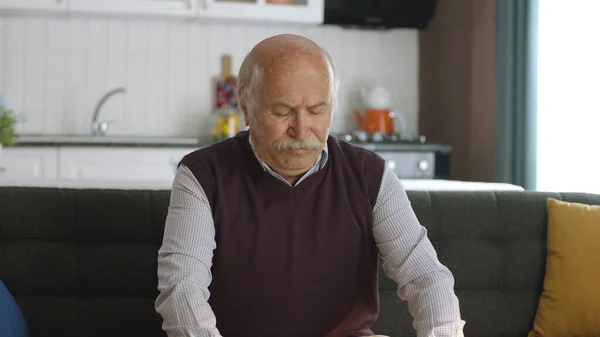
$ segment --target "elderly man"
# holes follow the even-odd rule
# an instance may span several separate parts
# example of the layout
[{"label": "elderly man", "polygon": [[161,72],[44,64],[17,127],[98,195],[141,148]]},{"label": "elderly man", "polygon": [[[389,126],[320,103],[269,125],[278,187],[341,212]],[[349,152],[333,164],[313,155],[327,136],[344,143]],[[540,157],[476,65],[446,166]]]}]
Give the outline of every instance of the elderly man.
[{"label": "elderly man", "polygon": [[296,35],[278,35],[259,42],[247,56],[240,69],[239,99],[248,129],[229,139],[191,153],[182,160],[173,185],[163,244],[158,257],[159,296],[155,307],[164,319],[163,328],[170,337],[188,336],[265,337],[331,337],[372,336],[369,324],[377,320],[378,308],[377,260],[380,253],[386,274],[398,284],[398,296],[408,301],[418,336],[462,336],[463,325],[450,271],[440,263],[424,229],[417,220],[399,180],[378,155],[329,136],[339,81],[334,63],[326,52],[312,41]]}]

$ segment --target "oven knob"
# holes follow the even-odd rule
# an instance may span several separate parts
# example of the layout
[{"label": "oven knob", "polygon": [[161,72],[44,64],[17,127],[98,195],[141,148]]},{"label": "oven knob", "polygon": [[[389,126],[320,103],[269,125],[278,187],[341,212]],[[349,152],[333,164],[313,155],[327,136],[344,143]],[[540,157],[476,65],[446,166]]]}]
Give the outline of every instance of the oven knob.
[{"label": "oven knob", "polygon": [[387,165],[391,170],[395,170],[396,168],[396,162],[394,161],[388,161]]},{"label": "oven knob", "polygon": [[429,168],[429,162],[425,160],[421,160],[418,162],[418,166],[419,170],[423,171],[427,171]]}]

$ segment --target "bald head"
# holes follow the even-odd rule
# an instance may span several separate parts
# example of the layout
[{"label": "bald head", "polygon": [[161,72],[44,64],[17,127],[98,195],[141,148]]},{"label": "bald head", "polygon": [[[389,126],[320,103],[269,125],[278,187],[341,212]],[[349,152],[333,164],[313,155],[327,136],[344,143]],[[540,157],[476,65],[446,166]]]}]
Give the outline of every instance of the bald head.
[{"label": "bald head", "polygon": [[260,42],[248,53],[241,66],[239,74],[238,89],[241,108],[251,109],[255,102],[257,91],[265,80],[281,77],[292,79],[295,72],[308,69],[315,71],[323,75],[330,84],[331,105],[334,105],[339,85],[339,80],[335,65],[328,53],[316,43],[304,37],[291,34],[283,34],[268,38]]}]

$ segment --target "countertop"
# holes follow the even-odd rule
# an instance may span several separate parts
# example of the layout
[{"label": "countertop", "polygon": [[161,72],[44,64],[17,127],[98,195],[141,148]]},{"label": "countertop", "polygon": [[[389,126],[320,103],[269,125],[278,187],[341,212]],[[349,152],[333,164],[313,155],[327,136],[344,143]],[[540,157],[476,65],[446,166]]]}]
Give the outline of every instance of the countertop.
[{"label": "countertop", "polygon": [[192,147],[203,147],[211,144],[210,140],[206,139],[187,137],[162,137],[140,136],[98,136],[76,135],[25,135],[17,137],[13,146],[19,147],[34,146],[39,147],[50,146],[64,146],[83,147],[87,146],[96,147]]},{"label": "countertop", "polygon": [[[17,137],[13,146],[18,147],[42,147],[46,146],[79,147],[140,147],[193,148],[199,148],[211,145],[214,142],[208,138],[178,137],[125,136],[99,136],[77,135],[25,135]],[[423,143],[400,142],[396,143],[354,143],[355,145],[360,146],[373,151],[413,151],[438,152],[449,153],[451,149],[450,145],[431,143]]]}]

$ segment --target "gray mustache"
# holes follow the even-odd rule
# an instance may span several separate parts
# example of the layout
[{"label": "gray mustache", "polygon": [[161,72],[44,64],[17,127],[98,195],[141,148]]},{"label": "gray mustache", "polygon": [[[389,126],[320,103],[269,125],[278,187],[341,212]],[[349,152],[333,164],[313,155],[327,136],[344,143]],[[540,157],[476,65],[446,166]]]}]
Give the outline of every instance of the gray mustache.
[{"label": "gray mustache", "polygon": [[307,150],[318,150],[322,148],[322,144],[317,140],[313,138],[301,140],[287,138],[276,141],[273,145],[273,148],[278,151],[291,150],[298,150],[302,149]]}]

